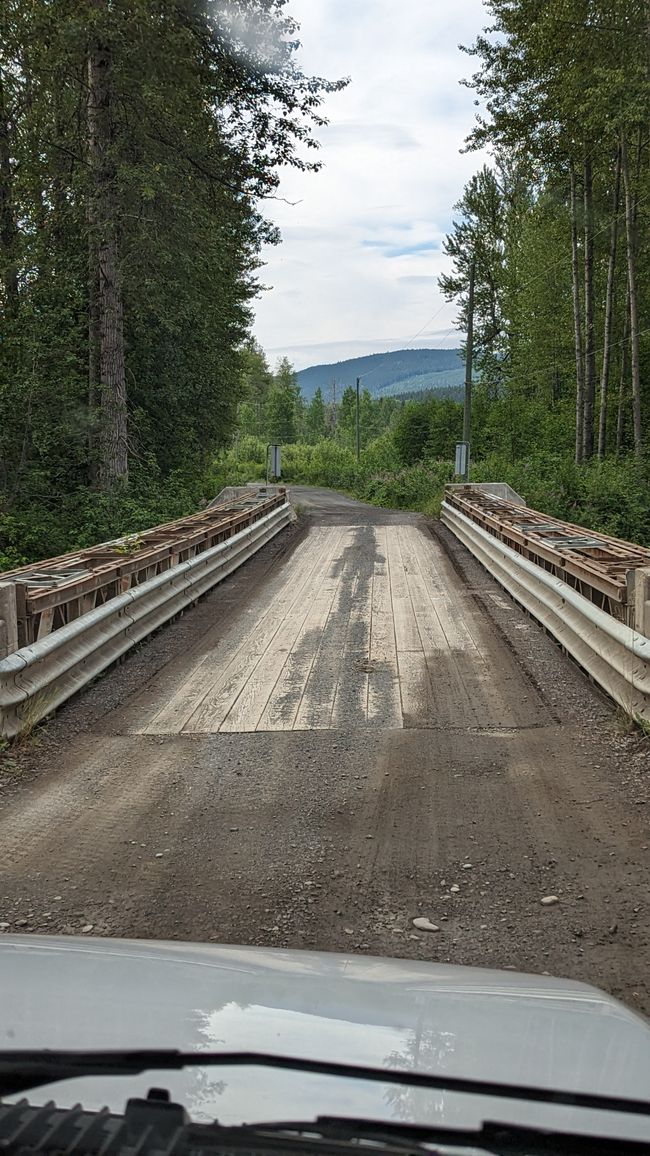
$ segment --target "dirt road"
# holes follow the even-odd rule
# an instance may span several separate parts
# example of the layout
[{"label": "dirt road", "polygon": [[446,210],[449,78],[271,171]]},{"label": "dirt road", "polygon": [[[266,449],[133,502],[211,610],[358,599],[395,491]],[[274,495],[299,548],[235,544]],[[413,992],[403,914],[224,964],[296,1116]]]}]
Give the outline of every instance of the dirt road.
[{"label": "dirt road", "polygon": [[[642,737],[624,734],[613,708],[451,537],[415,516],[375,510],[329,492],[295,490],[294,499],[306,509],[299,526],[274,542],[177,623],[164,630],[67,708],[1,773],[0,926],[9,931],[194,939],[391,954],[567,975],[596,983],[650,1012],[648,748]],[[421,932],[411,921],[425,915],[440,929]]]}]

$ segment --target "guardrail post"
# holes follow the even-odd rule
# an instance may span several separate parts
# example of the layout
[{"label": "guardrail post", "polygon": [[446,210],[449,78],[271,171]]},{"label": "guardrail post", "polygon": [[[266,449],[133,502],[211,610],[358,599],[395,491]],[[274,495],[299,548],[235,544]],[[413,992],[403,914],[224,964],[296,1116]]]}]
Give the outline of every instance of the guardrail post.
[{"label": "guardrail post", "polygon": [[6,657],[18,649],[18,614],[16,592],[16,585],[11,582],[0,582],[0,658]]},{"label": "guardrail post", "polygon": [[635,620],[634,627],[636,631],[646,637],[650,639],[650,568],[639,568],[634,571],[634,600]]}]

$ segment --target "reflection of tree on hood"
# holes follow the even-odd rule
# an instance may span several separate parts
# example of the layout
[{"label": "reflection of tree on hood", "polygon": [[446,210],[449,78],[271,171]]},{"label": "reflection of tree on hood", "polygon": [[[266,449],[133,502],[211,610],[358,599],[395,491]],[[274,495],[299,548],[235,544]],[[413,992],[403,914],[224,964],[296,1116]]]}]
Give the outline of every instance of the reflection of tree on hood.
[{"label": "reflection of tree on hood", "polygon": [[[387,1067],[413,1071],[427,1070],[433,1073],[445,1073],[448,1059],[454,1054],[454,1035],[450,1032],[423,1029],[419,1026],[411,1033],[408,1044],[401,1050],[391,1052],[384,1060]],[[397,1117],[412,1123],[425,1116],[430,1119],[433,1115],[444,1116],[444,1095],[442,1091],[426,1090],[395,1084],[385,1091],[385,1099]]]}]

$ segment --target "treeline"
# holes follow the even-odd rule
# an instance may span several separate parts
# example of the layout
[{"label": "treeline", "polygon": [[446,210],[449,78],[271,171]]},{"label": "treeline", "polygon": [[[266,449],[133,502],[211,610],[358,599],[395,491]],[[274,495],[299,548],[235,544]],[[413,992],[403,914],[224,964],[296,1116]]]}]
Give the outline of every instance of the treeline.
[{"label": "treeline", "polygon": [[[298,377],[287,358],[281,359],[275,371],[271,370],[263,351],[252,341],[245,350],[245,368],[243,378],[244,399],[239,407],[238,430],[240,435],[261,439],[265,442],[286,445],[298,442],[313,444],[325,438],[332,438],[342,445],[353,448],[356,436],[356,387],[340,387],[326,400],[319,386],[310,402],[303,397]],[[391,427],[401,409],[400,403],[392,398],[374,400],[365,388],[360,394],[360,422],[361,444],[363,448]]]},{"label": "treeline", "polygon": [[[238,438],[250,438],[285,446],[297,443],[312,445],[328,439],[347,449],[356,449],[357,414],[356,386],[342,386],[325,399],[319,386],[310,402],[302,396],[299,379],[287,358],[281,359],[275,371],[271,371],[264,353],[253,341],[245,350],[244,395],[238,414]],[[462,433],[462,407],[444,391],[415,399],[379,396],[375,397],[365,388],[359,391],[359,448],[363,451],[385,435],[391,435],[399,461],[407,466],[426,454],[436,457],[453,457],[454,445]]]},{"label": "treeline", "polygon": [[304,76],[295,65],[296,29],[281,0],[253,0],[205,5],[194,0],[68,0],[58,4],[5,0],[0,15],[0,565],[49,554],[185,511],[198,501],[215,453],[233,435],[243,388],[244,346],[249,334],[261,244],[278,239],[259,206],[276,190],[281,166],[319,167],[308,158],[323,94],[338,85]]},{"label": "treeline", "polygon": [[487,0],[492,23],[468,51],[476,69],[470,81],[484,108],[468,141],[468,148],[489,147],[495,162],[481,169],[466,186],[446,249],[453,259],[453,272],[440,280],[445,295],[460,304],[459,323],[466,331],[470,280],[474,279],[475,367],[479,371],[473,424],[475,457],[500,451],[511,463],[541,451],[572,453],[578,464],[631,452],[639,463],[645,458],[650,401],[650,215],[650,13],[647,0],[515,0]]}]

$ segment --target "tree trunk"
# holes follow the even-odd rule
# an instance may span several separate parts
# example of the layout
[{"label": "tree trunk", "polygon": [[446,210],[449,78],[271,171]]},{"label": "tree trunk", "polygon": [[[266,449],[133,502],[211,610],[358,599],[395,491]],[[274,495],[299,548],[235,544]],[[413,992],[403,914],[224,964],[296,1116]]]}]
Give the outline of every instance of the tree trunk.
[{"label": "tree trunk", "polygon": [[593,456],[594,442],[594,422],[596,367],[594,313],[594,280],[593,276],[594,258],[593,215],[593,176],[591,158],[585,154],[584,165],[584,286],[585,312],[585,377],[583,423],[583,459],[588,460]]},{"label": "tree trunk", "polygon": [[[99,338],[98,368],[101,415],[99,426],[99,471],[102,488],[109,489],[128,478],[127,415],[123,326],[123,307],[118,245],[116,171],[113,149],[113,123],[112,56],[110,47],[99,34],[90,45],[88,65],[88,135],[91,182],[89,210],[90,240],[90,260],[96,253],[97,275],[89,274],[91,343]],[[107,10],[107,0],[91,0],[98,13]],[[97,288],[96,312],[94,318],[92,298],[95,284]],[[89,387],[92,380],[92,370],[89,374]]]},{"label": "tree trunk", "polygon": [[16,226],[13,201],[10,135],[10,121],[5,87],[0,71],[0,261],[5,311],[8,318],[14,318],[18,315],[19,301],[18,276],[16,261]]},{"label": "tree trunk", "polygon": [[[99,478],[99,468],[97,436],[99,411],[100,389],[99,357],[100,353],[99,261],[98,240],[97,199],[96,192],[93,187],[88,198],[87,213],[88,241],[88,404],[89,422],[87,446],[88,450],[88,475],[91,486],[97,485]],[[93,70],[89,57],[88,64],[88,89],[87,112],[89,150],[91,152],[98,133],[93,82]]]},{"label": "tree trunk", "polygon": [[616,453],[619,457],[623,450],[625,415],[625,390],[628,364],[629,322],[629,292],[626,297],[623,336],[621,347],[620,373],[617,414],[616,441]]},{"label": "tree trunk", "polygon": [[99,279],[98,274],[99,259],[96,241],[97,237],[96,224],[93,213],[89,210],[88,217],[88,405],[89,420],[88,435],[88,476],[91,487],[97,485],[99,478],[99,469],[97,436],[100,389],[99,363],[100,335]]},{"label": "tree trunk", "polygon": [[620,142],[621,162],[625,199],[626,239],[627,255],[627,275],[629,299],[630,349],[631,361],[633,432],[635,455],[640,456],[642,449],[641,381],[640,372],[639,322],[636,261],[636,237],[634,197],[629,169],[627,146],[625,131],[621,130]]},{"label": "tree trunk", "polygon": [[603,343],[603,351],[600,388],[600,401],[598,443],[598,458],[603,459],[606,452],[607,408],[611,352],[611,344],[613,321],[615,289],[615,281],[618,239],[618,218],[620,199],[621,173],[621,156],[619,147],[617,152],[613,198],[613,206],[606,294]]},{"label": "tree trunk", "polygon": [[576,395],[575,458],[577,465],[583,461],[583,444],[584,391],[585,387],[580,292],[576,183],[575,171],[572,163],[570,173],[570,205],[572,256],[572,278],[576,373]]}]

